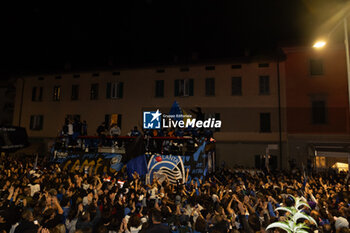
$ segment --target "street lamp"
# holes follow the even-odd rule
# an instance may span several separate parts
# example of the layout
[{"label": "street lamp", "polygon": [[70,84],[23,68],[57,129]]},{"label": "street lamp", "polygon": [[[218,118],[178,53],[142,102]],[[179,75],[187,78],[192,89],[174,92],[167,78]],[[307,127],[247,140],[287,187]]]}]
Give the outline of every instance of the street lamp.
[{"label": "street lamp", "polygon": [[322,48],[326,45],[326,41],[322,40],[318,41],[317,40],[313,46],[315,48]]}]

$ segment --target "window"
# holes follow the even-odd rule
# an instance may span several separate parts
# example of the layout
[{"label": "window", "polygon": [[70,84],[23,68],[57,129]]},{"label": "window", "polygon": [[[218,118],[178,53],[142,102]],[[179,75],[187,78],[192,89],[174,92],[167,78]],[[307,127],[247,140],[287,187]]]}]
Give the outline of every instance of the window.
[{"label": "window", "polygon": [[323,63],[321,59],[310,59],[310,74],[313,75],[323,75]]},{"label": "window", "polygon": [[112,72],[112,75],[120,75],[120,72]]},{"label": "window", "polygon": [[[266,167],[265,164],[265,159],[266,161],[265,155],[259,154],[261,155],[255,155],[255,168],[258,169],[262,169]],[[278,165],[278,160],[276,155],[269,155],[268,161],[269,167],[272,171],[273,170],[277,169]]]},{"label": "window", "polygon": [[98,77],[99,75],[99,73],[93,73],[92,76],[94,77]]},{"label": "window", "polygon": [[258,66],[260,68],[264,68],[269,67],[269,63],[259,63]]},{"label": "window", "polygon": [[260,132],[271,132],[271,124],[270,113],[260,113]]},{"label": "window", "polygon": [[269,81],[269,76],[260,76],[259,81],[259,94],[262,95],[268,95],[270,94]]},{"label": "window", "polygon": [[107,126],[111,126],[111,125],[116,123],[121,130],[122,126],[121,128],[122,124],[122,115],[120,114],[106,114],[105,117],[105,123]]},{"label": "window", "polygon": [[59,79],[58,80],[63,78],[61,77],[63,76],[56,76],[55,79]]},{"label": "window", "polygon": [[30,118],[30,129],[33,130],[42,130],[43,128],[43,115],[32,115]]},{"label": "window", "polygon": [[232,95],[242,95],[242,82],[241,77],[232,77]]},{"label": "window", "polygon": [[215,78],[206,78],[205,85],[205,90],[206,96],[214,96],[215,94]]},{"label": "window", "polygon": [[32,90],[32,101],[36,101],[36,93],[37,87],[33,87]]},{"label": "window", "polygon": [[[217,120],[221,120],[221,118],[220,113],[215,113],[215,119]],[[215,128],[215,132],[220,132],[220,128]]]},{"label": "window", "polygon": [[106,96],[107,99],[112,99],[123,98],[123,82],[116,82],[114,83],[107,83]]},{"label": "window", "polygon": [[81,76],[79,74],[75,74],[74,73],[73,78],[79,78]]},{"label": "window", "polygon": [[180,72],[189,72],[189,68],[187,67],[182,67],[184,68],[180,68]]},{"label": "window", "polygon": [[79,85],[72,85],[71,100],[78,100],[79,96]]},{"label": "window", "polygon": [[61,99],[61,87],[59,86],[54,86],[53,93],[53,101],[60,101]]},{"label": "window", "polygon": [[238,65],[232,65],[231,68],[234,69],[241,69],[242,67],[240,64]]},{"label": "window", "polygon": [[80,121],[81,118],[79,114],[68,114],[67,116],[66,114],[66,119],[73,121],[78,120],[76,121]]},{"label": "window", "polygon": [[96,100],[98,99],[99,85],[100,84],[95,83],[93,84],[91,84],[90,95],[90,99],[92,100]]},{"label": "window", "polygon": [[174,91],[175,96],[193,96],[194,92],[194,80],[192,79],[178,79],[176,80],[175,81],[175,87]]},{"label": "window", "polygon": [[156,80],[155,87],[155,97],[164,97],[164,80]]},{"label": "window", "polygon": [[326,110],[326,102],[323,100],[315,100],[317,101],[312,101],[312,123],[315,124],[325,124],[327,119],[326,118],[327,111]]},{"label": "window", "polygon": [[32,101],[42,101],[43,89],[43,87],[33,87],[32,90]]},{"label": "window", "polygon": [[205,69],[208,70],[215,70],[215,66],[206,66]]},{"label": "window", "polygon": [[111,114],[106,114],[105,117],[105,121],[104,122],[106,126],[110,126],[111,116]]}]

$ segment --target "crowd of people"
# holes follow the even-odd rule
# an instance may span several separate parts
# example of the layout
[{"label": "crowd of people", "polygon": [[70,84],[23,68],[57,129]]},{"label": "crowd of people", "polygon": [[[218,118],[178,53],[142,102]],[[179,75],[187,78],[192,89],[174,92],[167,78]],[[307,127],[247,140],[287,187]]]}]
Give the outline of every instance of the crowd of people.
[{"label": "crowd of people", "polygon": [[27,157],[20,158],[2,157],[0,161],[0,233],[39,232],[81,233],[90,232],[106,233],[169,232],[217,233],[228,232],[287,232],[278,228],[265,231],[270,223],[285,220],[289,213],[275,209],[280,206],[289,207],[293,205],[294,199],[289,196],[302,197],[312,209],[306,208],[302,211],[313,217],[317,223],[305,222],[311,228],[306,232],[349,232],[350,209],[348,180],[344,174],[311,174],[307,176],[295,169],[291,172],[284,171],[264,172],[255,170],[233,169],[222,167],[206,178],[188,180],[188,176],[176,183],[172,183],[166,179],[161,182],[155,178],[149,185],[137,173],[133,173],[133,179],[128,179],[125,170],[112,174],[96,174],[74,171],[63,170],[58,164],[48,164],[43,160],[35,161]]}]

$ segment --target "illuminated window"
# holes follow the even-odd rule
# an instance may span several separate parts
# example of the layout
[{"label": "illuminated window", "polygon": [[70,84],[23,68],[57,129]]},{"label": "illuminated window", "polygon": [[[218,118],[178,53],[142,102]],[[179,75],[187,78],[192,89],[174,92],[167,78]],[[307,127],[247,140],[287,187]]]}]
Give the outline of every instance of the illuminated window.
[{"label": "illuminated window", "polygon": [[60,101],[61,99],[61,87],[59,86],[54,86],[53,93],[53,101]]}]

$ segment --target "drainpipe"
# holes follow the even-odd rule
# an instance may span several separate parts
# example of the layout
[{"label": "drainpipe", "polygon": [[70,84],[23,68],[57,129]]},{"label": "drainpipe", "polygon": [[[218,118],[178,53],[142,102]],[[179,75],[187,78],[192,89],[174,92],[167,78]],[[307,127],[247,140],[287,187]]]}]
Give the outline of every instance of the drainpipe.
[{"label": "drainpipe", "polygon": [[20,104],[19,117],[18,126],[21,127],[21,120],[22,114],[23,102],[24,92],[24,88],[25,80],[22,78],[18,78],[22,80],[22,84],[21,95],[21,100]]},{"label": "drainpipe", "polygon": [[278,94],[278,118],[279,136],[279,166],[282,171],[282,169],[282,148],[282,129],[281,110],[281,102],[280,77],[280,50],[278,50],[277,53],[277,76]]}]

